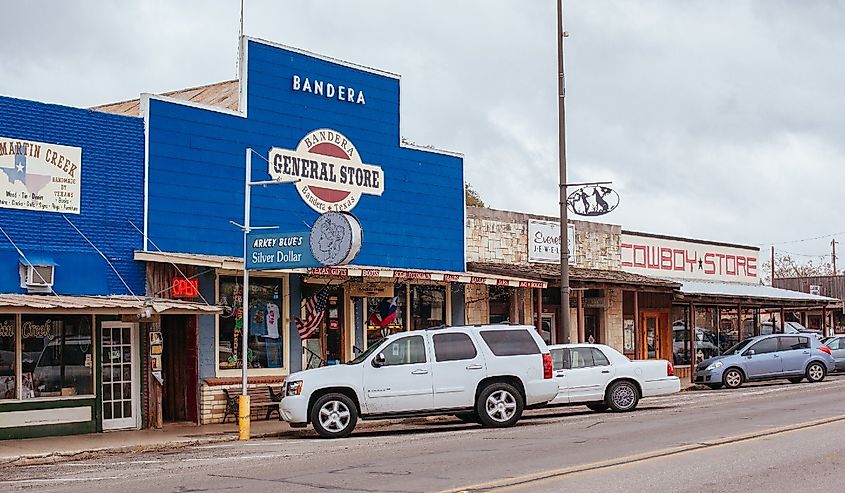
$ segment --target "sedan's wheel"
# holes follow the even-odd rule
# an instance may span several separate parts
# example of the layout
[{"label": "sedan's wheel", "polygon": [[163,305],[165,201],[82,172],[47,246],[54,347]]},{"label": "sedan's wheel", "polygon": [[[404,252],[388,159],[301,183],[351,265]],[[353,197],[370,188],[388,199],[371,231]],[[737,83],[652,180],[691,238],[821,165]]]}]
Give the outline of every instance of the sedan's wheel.
[{"label": "sedan's wheel", "polygon": [[638,404],[639,398],[639,392],[637,388],[632,382],[626,381],[621,381],[613,383],[608,389],[605,402],[607,402],[611,410],[615,412],[625,412],[634,410]]},{"label": "sedan's wheel", "polygon": [[739,370],[735,368],[731,368],[726,371],[723,375],[723,383],[727,388],[732,389],[738,388],[742,385],[743,381],[743,375]]},{"label": "sedan's wheel", "polygon": [[357,407],[347,395],[332,393],[321,397],[317,400],[312,408],[311,415],[311,421],[315,429],[320,436],[324,438],[340,438],[348,436],[352,432],[356,425],[358,417]]},{"label": "sedan's wheel", "polygon": [[478,398],[476,405],[477,413],[482,425],[489,427],[508,427],[516,423],[522,415],[524,404],[522,396],[514,386],[506,383],[494,383],[483,389]]},{"label": "sedan's wheel", "polygon": [[586,405],[589,409],[595,412],[602,412],[606,411],[609,407],[608,405],[603,402],[599,402],[601,403],[590,403]]},{"label": "sedan's wheel", "polygon": [[800,383],[803,379],[803,377],[795,377],[793,378],[789,378],[788,381],[794,384]]},{"label": "sedan's wheel", "polygon": [[807,380],[811,383],[821,382],[825,377],[827,372],[825,367],[821,363],[817,362],[812,362],[807,368],[806,372],[806,376]]}]

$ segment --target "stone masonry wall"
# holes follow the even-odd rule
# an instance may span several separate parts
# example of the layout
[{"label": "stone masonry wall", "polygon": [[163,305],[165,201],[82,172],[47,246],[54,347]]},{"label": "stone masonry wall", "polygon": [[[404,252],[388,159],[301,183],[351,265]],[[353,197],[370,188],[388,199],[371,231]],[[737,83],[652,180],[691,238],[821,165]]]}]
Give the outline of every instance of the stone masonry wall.
[{"label": "stone masonry wall", "polygon": [[[240,383],[228,385],[217,385],[213,386],[203,383],[201,387],[200,404],[200,424],[205,424],[222,423],[226,408],[226,397],[223,389],[241,389]],[[267,408],[251,408],[251,419],[265,419]],[[251,389],[261,387],[267,387],[266,383],[262,384],[249,384],[247,388]],[[237,414],[232,417],[226,417],[227,422],[237,423]],[[273,385],[274,392],[281,392],[281,384]],[[274,413],[271,418],[279,416]]]},{"label": "stone masonry wall", "polygon": [[[481,208],[467,207],[467,262],[493,262],[516,265],[528,265],[528,219],[558,221],[553,217]],[[621,249],[620,244],[621,226],[583,221],[570,221],[575,227],[576,253],[576,267],[609,270],[621,270]]]}]

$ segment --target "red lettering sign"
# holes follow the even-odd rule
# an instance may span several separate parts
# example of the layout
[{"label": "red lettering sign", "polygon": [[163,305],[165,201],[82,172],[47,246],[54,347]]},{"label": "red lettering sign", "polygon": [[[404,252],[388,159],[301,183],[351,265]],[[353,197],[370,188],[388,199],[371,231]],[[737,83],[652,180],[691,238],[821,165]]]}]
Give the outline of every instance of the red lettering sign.
[{"label": "red lettering sign", "polygon": [[191,299],[200,297],[199,296],[198,280],[194,279],[186,279],[174,278],[171,284],[171,293],[174,298]]}]

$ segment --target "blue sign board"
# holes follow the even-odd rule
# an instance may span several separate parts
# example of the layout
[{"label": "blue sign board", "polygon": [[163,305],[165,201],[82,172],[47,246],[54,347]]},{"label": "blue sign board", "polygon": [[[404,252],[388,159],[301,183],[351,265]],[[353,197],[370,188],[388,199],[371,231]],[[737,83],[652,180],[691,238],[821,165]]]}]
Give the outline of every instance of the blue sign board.
[{"label": "blue sign board", "polygon": [[250,270],[261,270],[286,269],[316,267],[321,266],[312,253],[310,245],[309,231],[291,233],[275,232],[250,233],[247,237],[246,268]]}]

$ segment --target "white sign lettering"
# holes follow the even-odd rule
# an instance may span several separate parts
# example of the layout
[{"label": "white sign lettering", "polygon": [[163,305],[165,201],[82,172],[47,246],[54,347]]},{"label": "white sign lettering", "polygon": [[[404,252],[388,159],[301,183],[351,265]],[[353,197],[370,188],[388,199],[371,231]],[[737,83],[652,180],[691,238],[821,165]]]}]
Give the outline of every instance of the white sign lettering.
[{"label": "white sign lettering", "polygon": [[80,214],[81,148],[0,137],[0,208],[5,208],[76,214]]},{"label": "white sign lettering", "polygon": [[293,75],[292,82],[292,89],[296,92],[305,92],[331,99],[362,105],[366,104],[365,96],[363,90],[356,90],[355,88],[315,79],[311,79],[297,75]]},{"label": "white sign lettering", "polygon": [[669,278],[759,283],[758,268],[759,249],[751,247],[731,246],[702,242],[686,241],[682,239],[672,239],[632,233],[623,233],[621,237],[621,250],[622,270],[633,273]]},{"label": "white sign lettering", "polygon": [[[528,220],[528,252],[529,262],[538,263],[560,263],[561,253],[560,223],[556,222],[533,220]],[[573,224],[568,224],[569,265],[574,265],[576,262],[575,243],[575,230]]]}]

